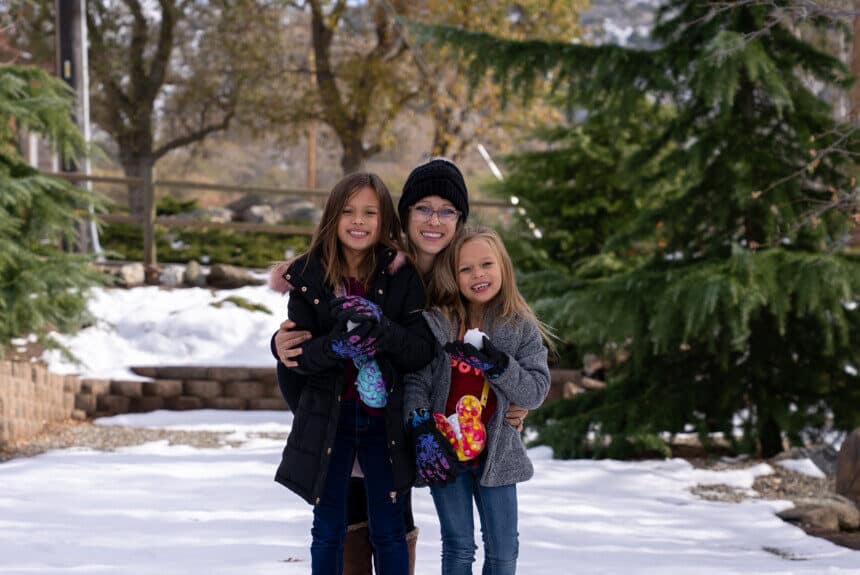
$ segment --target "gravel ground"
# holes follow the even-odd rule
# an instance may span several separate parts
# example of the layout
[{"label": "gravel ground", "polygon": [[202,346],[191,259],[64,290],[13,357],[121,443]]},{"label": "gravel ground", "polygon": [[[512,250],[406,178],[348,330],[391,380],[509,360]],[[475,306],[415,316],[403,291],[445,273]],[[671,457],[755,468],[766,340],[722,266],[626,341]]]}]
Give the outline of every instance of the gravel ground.
[{"label": "gravel ground", "polygon": [[[15,458],[35,456],[50,450],[77,447],[83,447],[101,451],[111,451],[121,447],[140,445],[149,442],[167,440],[170,445],[187,445],[199,448],[212,448],[226,445],[237,446],[242,442],[227,441],[228,432],[166,430],[94,425],[90,422],[79,422],[70,420],[62,423],[51,424],[38,436],[15,445],[0,448],[0,462]],[[284,439],[283,433],[248,433],[249,438],[263,438]]]},{"label": "gravel ground", "polygon": [[[699,485],[692,488],[692,493],[706,500],[736,503],[752,499],[786,500],[796,502],[802,499],[821,498],[835,494],[835,477],[829,477],[818,479],[783,468],[774,461],[766,461],[774,470],[773,474],[756,477],[751,490],[738,489],[727,485]],[[860,551],[860,531],[850,532],[832,532],[807,529],[809,535],[825,538],[836,544]],[[760,462],[754,460],[732,461],[710,461],[698,459],[690,462],[695,466],[715,470],[739,469],[753,466]]]}]

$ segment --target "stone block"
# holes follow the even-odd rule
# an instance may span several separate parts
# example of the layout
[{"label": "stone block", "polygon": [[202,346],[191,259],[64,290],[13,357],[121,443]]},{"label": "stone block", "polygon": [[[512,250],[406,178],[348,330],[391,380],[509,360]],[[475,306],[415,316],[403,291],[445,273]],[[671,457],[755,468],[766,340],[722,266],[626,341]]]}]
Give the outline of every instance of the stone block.
[{"label": "stone block", "polygon": [[281,399],[271,398],[261,398],[259,399],[249,399],[247,403],[247,408],[250,410],[287,410],[287,403]]},{"label": "stone block", "polygon": [[254,368],[249,371],[251,371],[251,375],[249,379],[255,380],[267,385],[277,385],[277,372],[275,368]]},{"label": "stone block", "polygon": [[164,409],[165,405],[165,398],[154,396],[144,396],[144,397],[131,398],[130,412],[136,413],[149,412]]},{"label": "stone block", "polygon": [[202,408],[202,399],[198,397],[182,396],[165,399],[165,408],[172,410],[193,410]]},{"label": "stone block", "polygon": [[847,436],[843,442],[838,455],[835,489],[838,494],[844,496],[856,505],[860,507],[860,428],[857,428]]},{"label": "stone block", "polygon": [[223,382],[244,381],[251,379],[251,369],[238,367],[210,367],[208,371],[207,379]]},{"label": "stone block", "polygon": [[157,368],[155,378],[160,379],[170,379],[189,380],[193,379],[202,380],[208,379],[208,368],[205,366],[165,366]]},{"label": "stone block", "polygon": [[277,384],[271,385],[264,384],[265,386],[265,396],[268,397],[281,399],[282,397],[280,390]]},{"label": "stone block", "polygon": [[77,376],[71,375],[67,375],[64,379],[64,386],[63,388],[64,392],[76,394],[81,390],[81,379]]},{"label": "stone block", "polygon": [[131,398],[126,396],[114,395],[110,394],[97,396],[97,407],[99,411],[106,412],[112,414],[128,413],[130,405]]},{"label": "stone block", "polygon": [[245,410],[247,406],[247,401],[240,398],[215,397],[213,398],[208,398],[203,400],[204,407],[211,409]]},{"label": "stone block", "polygon": [[144,377],[157,378],[159,368],[154,366],[142,366],[138,367],[136,366],[129,369],[136,374]]},{"label": "stone block", "polygon": [[212,398],[221,396],[223,392],[222,384],[218,381],[206,380],[190,380],[184,382],[183,387],[184,396],[193,396],[201,398]]},{"label": "stone block", "polygon": [[106,395],[110,392],[111,383],[109,380],[93,379],[86,379],[81,381],[81,392],[90,393],[97,396],[102,395]]},{"label": "stone block", "polygon": [[12,362],[12,376],[18,379],[22,379],[31,380],[32,377],[31,372],[31,367],[29,363],[21,362]]},{"label": "stone block", "polygon": [[183,384],[181,380],[158,380],[154,381],[143,382],[143,392],[144,396],[151,396],[163,398],[175,397],[183,394]]},{"label": "stone block", "polygon": [[74,409],[71,413],[71,418],[78,421],[85,421],[87,418],[87,414],[85,411],[78,409]]},{"label": "stone block", "polygon": [[71,413],[71,412],[75,407],[75,393],[64,393],[63,396],[62,410],[67,413]]},{"label": "stone block", "polygon": [[89,415],[95,413],[98,407],[97,400],[97,396],[89,393],[80,393],[75,395],[75,401],[74,408],[83,411]]},{"label": "stone block", "polygon": [[40,365],[32,365],[31,368],[30,380],[34,382],[37,387],[46,385],[48,376],[48,372],[45,366]]},{"label": "stone block", "polygon": [[115,380],[111,381],[110,392],[111,394],[134,398],[143,396],[143,381],[121,381]]},{"label": "stone block", "polygon": [[265,389],[262,383],[254,381],[238,381],[234,382],[229,382],[224,384],[224,396],[229,397],[233,397],[245,399],[259,399],[265,397]]},{"label": "stone block", "polygon": [[64,376],[59,374],[48,373],[47,378],[47,382],[48,386],[52,389],[62,389],[64,385]]}]

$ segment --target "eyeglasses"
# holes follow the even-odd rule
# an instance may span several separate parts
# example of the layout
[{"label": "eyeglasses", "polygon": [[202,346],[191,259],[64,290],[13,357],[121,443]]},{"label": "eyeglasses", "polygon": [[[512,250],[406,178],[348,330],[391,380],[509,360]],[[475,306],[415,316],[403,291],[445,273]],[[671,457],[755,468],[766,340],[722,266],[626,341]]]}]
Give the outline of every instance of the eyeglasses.
[{"label": "eyeglasses", "polygon": [[410,210],[418,214],[422,218],[424,222],[429,222],[432,218],[434,214],[438,217],[439,221],[445,223],[451,223],[457,221],[460,215],[460,211],[448,207],[444,207],[437,210],[425,205],[420,205],[416,206],[411,206]]}]

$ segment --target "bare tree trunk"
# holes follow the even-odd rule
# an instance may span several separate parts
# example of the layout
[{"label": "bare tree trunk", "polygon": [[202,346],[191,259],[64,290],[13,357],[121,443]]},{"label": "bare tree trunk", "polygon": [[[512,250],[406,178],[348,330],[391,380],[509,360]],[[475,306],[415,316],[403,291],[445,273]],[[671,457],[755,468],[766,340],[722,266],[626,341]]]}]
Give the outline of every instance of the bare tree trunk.
[{"label": "bare tree trunk", "polygon": [[147,186],[147,182],[151,184],[155,159],[148,154],[130,153],[127,155],[123,155],[121,161],[126,178],[139,178],[143,180],[144,184],[133,184],[128,186],[128,193],[129,211],[131,215],[139,216],[144,214],[145,200],[145,196],[147,188],[151,190],[151,185]]},{"label": "bare tree trunk", "polygon": [[341,160],[342,169],[344,174],[348,174],[356,172],[363,168],[367,155],[366,151],[360,139],[351,139],[343,142],[343,154]]}]

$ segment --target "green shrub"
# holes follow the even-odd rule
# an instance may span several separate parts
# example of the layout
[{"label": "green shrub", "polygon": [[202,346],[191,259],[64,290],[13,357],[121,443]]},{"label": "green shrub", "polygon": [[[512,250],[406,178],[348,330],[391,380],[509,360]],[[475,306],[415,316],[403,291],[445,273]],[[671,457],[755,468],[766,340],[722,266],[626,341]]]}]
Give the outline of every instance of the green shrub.
[{"label": "green shrub", "polygon": [[[306,237],[281,234],[253,233],[240,233],[228,230],[210,229],[178,230],[171,231],[156,227],[156,242],[157,258],[159,262],[184,263],[193,259],[211,264],[226,264],[244,267],[264,268],[274,262],[284,260],[284,251],[288,248],[299,254],[308,248],[308,241]],[[142,228],[126,224],[110,224],[103,227],[101,241],[110,258],[125,260],[143,260]]]}]

